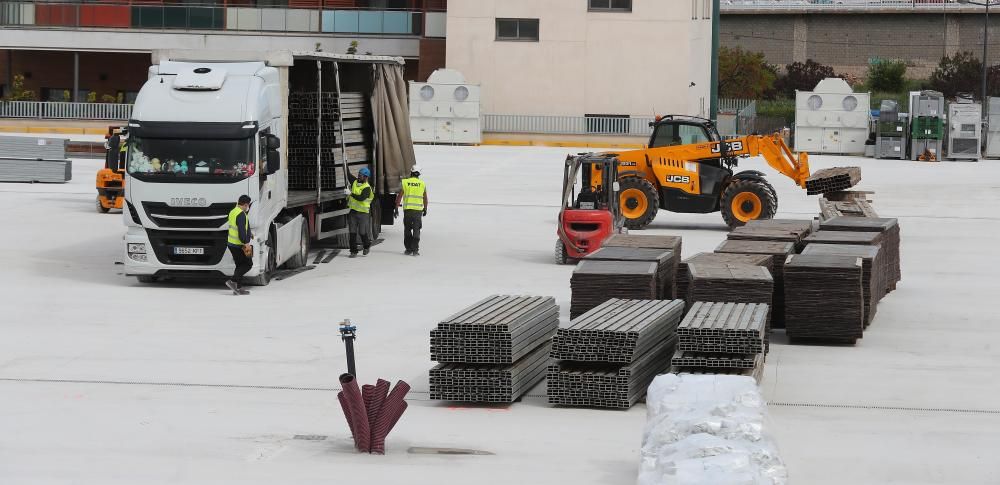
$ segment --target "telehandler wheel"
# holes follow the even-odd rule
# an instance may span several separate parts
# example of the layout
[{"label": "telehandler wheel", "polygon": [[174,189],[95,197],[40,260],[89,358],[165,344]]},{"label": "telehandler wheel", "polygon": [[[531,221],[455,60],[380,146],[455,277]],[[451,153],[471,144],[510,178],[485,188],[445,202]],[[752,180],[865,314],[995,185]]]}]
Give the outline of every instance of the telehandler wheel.
[{"label": "telehandler wheel", "polygon": [[652,222],[656,215],[659,208],[659,199],[656,189],[648,180],[638,177],[631,176],[620,179],[620,202],[622,214],[625,219],[624,225],[629,229],[642,229]]},{"label": "telehandler wheel", "polygon": [[738,180],[729,184],[723,192],[721,203],[721,210],[724,221],[731,228],[740,227],[750,220],[759,219],[770,219],[774,217],[777,207],[777,203],[773,188],[765,182],[753,180]]}]

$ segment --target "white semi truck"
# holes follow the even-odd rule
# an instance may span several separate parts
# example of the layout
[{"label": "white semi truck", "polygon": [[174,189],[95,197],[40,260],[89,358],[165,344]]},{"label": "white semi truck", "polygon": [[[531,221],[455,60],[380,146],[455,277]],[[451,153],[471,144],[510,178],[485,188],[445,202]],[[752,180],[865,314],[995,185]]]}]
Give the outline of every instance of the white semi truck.
[{"label": "white semi truck", "polygon": [[377,235],[382,224],[392,224],[392,199],[413,163],[402,58],[280,51],[265,54],[199,51],[164,51],[155,53],[148,80],[140,90],[128,125],[124,222],[125,273],[145,282],[176,278],[229,276],[235,267],[226,247],[228,216],[240,195],[247,194],[253,200],[249,216],[253,236],[253,268],[246,276],[251,284],[266,285],[278,267],[296,268],[306,265],[311,241],[327,240],[343,248],[347,242],[347,175],[369,166],[376,195],[371,212],[373,235]]}]

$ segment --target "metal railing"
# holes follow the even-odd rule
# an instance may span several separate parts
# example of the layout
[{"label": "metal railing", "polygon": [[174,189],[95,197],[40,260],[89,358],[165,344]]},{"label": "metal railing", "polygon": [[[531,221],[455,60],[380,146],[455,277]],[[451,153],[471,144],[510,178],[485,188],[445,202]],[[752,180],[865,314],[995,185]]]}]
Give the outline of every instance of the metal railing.
[{"label": "metal railing", "polygon": [[647,137],[653,132],[649,124],[654,121],[654,117],[612,117],[560,116],[507,115],[485,114],[483,118],[483,132],[500,133],[558,134],[565,135],[607,135],[638,136]]},{"label": "metal railing", "polygon": [[424,27],[424,11],[410,9],[310,8],[256,6],[251,2],[230,3],[217,2],[174,4],[93,2],[77,0],[37,1],[0,1],[0,26],[55,29],[101,28],[117,29],[257,31],[267,32],[396,35],[422,35]]},{"label": "metal railing", "polygon": [[726,113],[735,114],[746,108],[748,106],[755,103],[755,101],[748,99],[726,98],[720,98],[718,104],[718,109],[720,113]]},{"label": "metal railing", "polygon": [[981,8],[974,5],[961,3],[956,0],[728,0],[724,0],[719,12],[738,12],[742,10],[848,10],[870,9],[927,10],[957,9],[970,10]]},{"label": "metal railing", "polygon": [[68,119],[91,120],[128,120],[134,105],[129,104],[58,102],[24,101],[0,101],[0,118]]}]

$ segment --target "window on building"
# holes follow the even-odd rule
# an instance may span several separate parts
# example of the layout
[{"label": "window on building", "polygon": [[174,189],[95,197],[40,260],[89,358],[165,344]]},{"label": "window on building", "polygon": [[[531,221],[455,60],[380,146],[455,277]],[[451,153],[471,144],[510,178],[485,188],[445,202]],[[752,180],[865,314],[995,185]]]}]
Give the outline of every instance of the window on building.
[{"label": "window on building", "polygon": [[502,19],[498,18],[496,21],[496,40],[501,41],[533,41],[537,42],[539,39],[539,19]]},{"label": "window on building", "polygon": [[626,134],[630,132],[630,117],[626,115],[600,114],[585,114],[587,133],[604,134]]},{"label": "window on building", "polygon": [[632,12],[632,0],[589,0],[589,11],[604,11],[627,12]]}]

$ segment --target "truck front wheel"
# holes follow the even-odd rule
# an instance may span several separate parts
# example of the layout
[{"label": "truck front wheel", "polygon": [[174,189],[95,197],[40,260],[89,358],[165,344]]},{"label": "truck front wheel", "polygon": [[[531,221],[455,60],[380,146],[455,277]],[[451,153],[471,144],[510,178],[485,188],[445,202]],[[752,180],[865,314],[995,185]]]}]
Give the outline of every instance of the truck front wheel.
[{"label": "truck front wheel", "polygon": [[306,265],[308,260],[308,256],[310,249],[310,236],[308,227],[308,223],[304,221],[302,225],[299,248],[298,252],[285,264],[288,269],[294,269],[302,267]]},{"label": "truck front wheel", "polygon": [[247,283],[254,286],[266,286],[269,284],[271,275],[276,270],[276,254],[274,233],[271,231],[266,244],[268,250],[266,259],[264,265],[259,275],[251,278],[247,278]]}]

